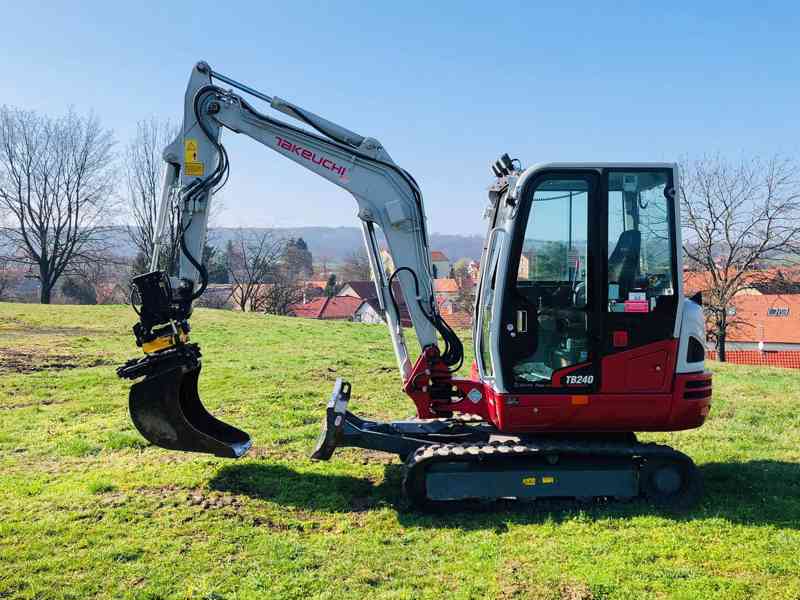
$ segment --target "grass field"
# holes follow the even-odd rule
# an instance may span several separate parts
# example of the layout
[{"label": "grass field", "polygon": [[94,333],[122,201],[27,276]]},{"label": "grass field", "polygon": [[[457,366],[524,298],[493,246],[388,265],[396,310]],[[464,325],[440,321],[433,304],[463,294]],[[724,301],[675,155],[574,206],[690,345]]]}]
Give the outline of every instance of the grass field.
[{"label": "grass field", "polygon": [[583,507],[572,503],[504,505],[473,512],[433,516],[404,511],[399,498],[401,466],[392,456],[342,449],[326,464],[307,459],[334,379],[342,375],[353,383],[352,411],[380,419],[409,416],[413,405],[401,394],[388,338],[383,327],[197,310],[193,337],[205,351],[200,395],[213,413],[253,434],[254,447],[249,456],[237,462],[161,450],[147,445],[130,424],[127,412],[127,383],[116,379],[114,366],[137,353],[128,330],[135,316],[126,307],[88,307],[0,304],[0,598],[187,598],[229,600],[246,598],[425,599],[773,598],[800,599],[800,371],[715,365],[714,403],[708,424],[698,431],[643,437],[672,444],[695,458],[706,480],[706,494],[700,506],[684,515],[664,513],[640,503]]}]

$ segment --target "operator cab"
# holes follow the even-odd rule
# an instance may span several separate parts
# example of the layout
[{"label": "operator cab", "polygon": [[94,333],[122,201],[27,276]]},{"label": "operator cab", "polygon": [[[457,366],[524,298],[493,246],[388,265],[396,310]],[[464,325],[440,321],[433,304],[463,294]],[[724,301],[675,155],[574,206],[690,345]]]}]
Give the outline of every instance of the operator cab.
[{"label": "operator cab", "polygon": [[[678,240],[676,227],[675,186],[677,175],[674,165],[608,165],[558,164],[529,168],[523,173],[502,178],[495,190],[488,241],[483,259],[475,333],[478,367],[483,379],[493,383],[498,392],[530,394],[588,393],[601,390],[605,357],[678,337],[680,282],[676,273]],[[660,390],[669,365],[653,370],[652,391]]]}]

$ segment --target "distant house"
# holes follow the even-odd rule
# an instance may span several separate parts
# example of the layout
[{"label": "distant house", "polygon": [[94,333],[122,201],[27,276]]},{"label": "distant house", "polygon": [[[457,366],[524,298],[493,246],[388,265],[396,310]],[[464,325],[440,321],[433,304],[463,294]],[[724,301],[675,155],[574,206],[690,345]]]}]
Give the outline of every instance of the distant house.
[{"label": "distant house", "polygon": [[369,298],[362,301],[361,305],[355,311],[353,319],[356,322],[375,324],[384,322],[383,315],[378,302],[377,298]]},{"label": "distant house", "polygon": [[800,294],[774,295],[760,295],[752,294],[736,296],[731,311],[732,324],[729,328],[726,337],[726,349],[730,350],[793,351],[800,351]]},{"label": "distant house", "polygon": [[349,296],[336,296],[332,297],[320,297],[303,304],[295,304],[290,307],[288,313],[290,316],[325,320],[349,320],[353,322],[356,311],[364,303],[362,299]]},{"label": "distant house", "polygon": [[[754,295],[765,294],[769,295],[782,294],[800,294],[800,267],[783,267],[754,270],[744,275],[744,287],[735,295]],[[711,273],[704,271],[697,271],[685,270],[683,275],[684,283],[684,293],[687,297],[699,292],[705,293],[714,287]],[[731,277],[737,272],[733,271]]]},{"label": "distant house", "polygon": [[289,306],[287,313],[288,316],[304,318],[318,319],[328,299],[327,297],[320,297],[307,302],[294,304]]},{"label": "distant house", "polygon": [[442,315],[448,314],[452,314],[455,310],[455,299],[443,296],[436,296],[436,300],[439,311]]},{"label": "distant house", "polygon": [[444,278],[442,279],[435,279],[433,282],[433,290],[435,295],[444,297],[455,298],[459,292],[459,286],[457,280],[450,278]]},{"label": "distant house", "polygon": [[[378,308],[376,285],[370,280],[355,280],[346,282],[338,294],[338,296],[348,296],[365,300],[374,300],[374,306]],[[402,291],[396,281],[393,286],[394,296],[398,303],[401,325],[405,327],[411,327],[412,324],[409,311],[403,297]]]},{"label": "distant house", "polygon": [[303,301],[307,302],[314,298],[324,296],[327,285],[327,280],[310,280],[305,282],[305,286],[303,288]]},{"label": "distant house", "polygon": [[450,262],[446,255],[440,251],[435,250],[431,252],[431,261],[434,273],[433,274],[435,278],[446,278],[450,276],[451,267]]},{"label": "distant house", "polygon": [[473,322],[473,317],[471,313],[462,311],[457,311],[443,317],[449,326],[455,329],[471,329]]},{"label": "distant house", "polygon": [[440,313],[444,319],[451,327],[459,329],[469,329],[472,325],[472,313],[461,310],[458,310],[454,299],[452,298],[439,295],[436,298],[438,308]]},{"label": "distant house", "polygon": [[372,298],[377,296],[376,288],[374,282],[370,280],[359,280],[346,282],[337,295],[340,296],[349,296],[363,299]]}]

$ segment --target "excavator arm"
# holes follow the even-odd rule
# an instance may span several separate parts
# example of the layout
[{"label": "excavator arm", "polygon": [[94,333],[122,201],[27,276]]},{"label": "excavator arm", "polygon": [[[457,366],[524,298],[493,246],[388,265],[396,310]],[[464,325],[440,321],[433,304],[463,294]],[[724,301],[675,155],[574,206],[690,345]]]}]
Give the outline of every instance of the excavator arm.
[{"label": "excavator arm", "polygon": [[[188,340],[192,304],[209,284],[201,259],[212,196],[227,180],[229,161],[220,137],[223,130],[244,134],[351,193],[356,200],[379,303],[385,312],[405,391],[416,404],[418,418],[384,423],[362,419],[347,410],[351,384],[337,379],[312,458],[328,460],[337,447],[350,446],[395,453],[404,461],[403,492],[416,506],[469,499],[568,497],[630,499],[638,496],[671,507],[689,506],[700,496],[700,478],[691,458],[666,446],[638,442],[632,430],[669,431],[700,426],[708,412],[712,376],[703,370],[701,307],[686,299],[677,313],[674,288],[653,288],[644,280],[618,304],[621,274],[614,274],[606,258],[605,217],[609,209],[612,176],[620,199],[657,188],[661,184],[639,185],[649,172],[663,175],[662,206],[673,211],[672,224],[680,222],[673,204],[674,167],[641,163],[570,163],[533,166],[522,172],[506,154],[492,167],[498,180],[490,195],[492,224],[483,256],[476,331],[479,378],[454,378],[464,356],[461,343],[436,310],[422,195],[413,177],[396,165],[382,145],[279,98],[267,96],[199,63],[193,70],[185,96],[183,125],[179,137],[165,149],[166,172],[157,240],[171,201],[181,207],[179,272],[174,278],[159,270],[156,250],[150,272],[133,278],[134,304],[139,316],[133,332],[146,355],[119,367],[118,375],[135,380],[128,400],[133,423],[150,442],[166,448],[239,458],[251,446],[250,435],[209,415],[196,392],[201,366],[200,348]],[[572,249],[573,186],[578,181],[597,223],[585,217],[588,295],[578,302],[577,272],[581,262],[563,251],[573,274],[538,286],[519,286],[519,262],[535,202],[569,198],[568,229]],[[507,387],[501,369],[513,367],[519,350],[528,362],[552,365],[552,375],[547,385]],[[402,292],[422,351],[412,365],[400,325],[398,303]],[[537,354],[540,340],[570,325],[565,313],[577,315],[590,339],[561,332],[548,351]],[[298,128],[260,112],[245,98],[253,97],[306,126]],[[378,255],[377,231],[381,229],[396,267],[387,277]],[[681,274],[678,228],[670,252],[672,273]],[[637,216],[619,237],[641,239]],[[629,347],[629,336],[648,334],[645,344]],[[634,273],[642,257],[638,244],[632,254]],[[573,340],[585,355],[573,361]],[[537,293],[538,302],[520,295]]]},{"label": "excavator arm", "polygon": [[[220,429],[228,426],[213,419],[202,406],[195,387],[200,366],[199,348],[187,342],[193,301],[204,292],[209,280],[201,259],[206,237],[209,211],[213,195],[226,182],[230,163],[220,135],[224,129],[245,135],[351,193],[355,198],[378,300],[386,318],[404,387],[408,390],[416,370],[434,367],[447,378],[463,361],[463,349],[457,337],[440,316],[434,299],[425,212],[420,188],[408,172],[396,165],[379,141],[355,133],[277,97],[270,97],[213,70],[203,61],[194,67],[185,94],[183,124],[179,136],[163,151],[167,165],[150,273],[134,277],[139,319],[133,331],[146,356],[120,367],[120,376],[132,378],[146,377],[131,390],[131,411],[138,429],[154,443],[171,448],[197,450],[195,442],[205,433],[191,422],[183,423],[166,409],[175,405],[186,415],[197,413]],[[180,272],[173,278],[158,270],[158,244],[170,201],[180,203]],[[402,293],[423,355],[412,365],[400,322],[398,290]],[[253,96],[313,129],[296,127],[258,111],[244,96]],[[209,447],[198,450],[234,457],[247,450],[242,431],[235,452],[227,442],[220,446],[208,439]],[[396,268],[388,277],[379,256],[377,230],[381,230]],[[430,410],[421,407],[419,416],[430,416]],[[438,349],[438,335],[444,340],[444,351]],[[232,86],[223,89],[218,82]]]}]

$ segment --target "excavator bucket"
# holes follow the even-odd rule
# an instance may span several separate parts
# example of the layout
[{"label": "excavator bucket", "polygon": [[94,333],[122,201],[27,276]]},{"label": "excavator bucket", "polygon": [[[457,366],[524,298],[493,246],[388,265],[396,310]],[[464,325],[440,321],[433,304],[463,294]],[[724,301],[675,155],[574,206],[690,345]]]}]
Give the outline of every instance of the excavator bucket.
[{"label": "excavator bucket", "polygon": [[153,444],[167,449],[206,453],[227,458],[237,458],[245,454],[251,446],[250,435],[213,417],[205,408],[200,399],[197,386],[201,367],[198,348],[192,345],[176,349],[155,362],[149,357],[121,368],[120,376],[133,378],[145,373],[144,379],[132,385],[129,396],[129,407],[133,423],[141,434]]}]

